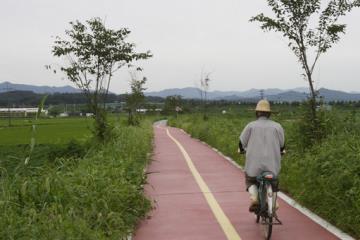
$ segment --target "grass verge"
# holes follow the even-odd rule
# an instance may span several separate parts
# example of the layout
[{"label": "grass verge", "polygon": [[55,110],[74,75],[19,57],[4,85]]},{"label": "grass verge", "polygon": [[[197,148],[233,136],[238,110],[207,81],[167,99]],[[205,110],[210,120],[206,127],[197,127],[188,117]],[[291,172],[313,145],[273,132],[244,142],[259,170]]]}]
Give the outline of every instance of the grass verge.
[{"label": "grass verge", "polygon": [[152,149],[152,121],[144,120],[140,127],[133,127],[117,126],[114,130],[114,137],[109,144],[95,147],[79,155],[66,156],[60,154],[52,159],[40,160],[41,156],[48,154],[47,150],[37,146],[38,150],[44,150],[43,154],[36,155],[26,162],[22,157],[18,157],[16,166],[9,167],[9,161],[2,161],[0,167],[0,239],[125,239],[133,230],[137,222],[144,217],[151,207],[150,201],[143,195],[143,185],[146,181],[143,169],[148,161],[148,154]]}]

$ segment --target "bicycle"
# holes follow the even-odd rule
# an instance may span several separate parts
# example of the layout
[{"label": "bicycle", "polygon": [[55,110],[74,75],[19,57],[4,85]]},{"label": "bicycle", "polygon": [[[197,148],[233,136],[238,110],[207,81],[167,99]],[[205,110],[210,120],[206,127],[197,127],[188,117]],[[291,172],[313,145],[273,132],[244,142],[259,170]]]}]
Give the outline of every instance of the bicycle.
[{"label": "bicycle", "polygon": [[[277,207],[277,192],[273,190],[273,186],[277,186],[278,180],[275,175],[271,172],[267,171],[263,171],[260,175],[256,177],[258,189],[258,196],[259,204],[258,209],[254,212],[256,216],[256,223],[260,223],[264,226],[263,231],[264,229],[264,235],[266,240],[270,240],[271,238],[273,225],[282,225],[282,223],[279,219],[276,213]],[[237,152],[244,155],[247,151],[239,148]],[[286,154],[286,150],[281,148],[281,155]]]},{"label": "bicycle", "polygon": [[265,238],[267,240],[271,239],[273,225],[282,225],[282,222],[278,218],[276,212],[277,208],[276,204],[277,198],[277,192],[273,191],[273,187],[277,180],[276,176],[270,172],[264,172],[257,177],[258,185],[258,190],[259,208],[255,211],[256,219],[256,223],[262,224],[264,232]]}]

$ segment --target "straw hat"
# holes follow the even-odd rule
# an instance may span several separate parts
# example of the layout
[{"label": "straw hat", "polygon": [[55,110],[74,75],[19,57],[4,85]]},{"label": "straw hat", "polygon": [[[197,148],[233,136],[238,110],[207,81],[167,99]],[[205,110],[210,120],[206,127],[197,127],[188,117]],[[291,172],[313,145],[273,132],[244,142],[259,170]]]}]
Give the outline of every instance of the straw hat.
[{"label": "straw hat", "polygon": [[260,100],[257,104],[255,111],[264,112],[271,112],[270,105],[270,103],[266,100]]}]

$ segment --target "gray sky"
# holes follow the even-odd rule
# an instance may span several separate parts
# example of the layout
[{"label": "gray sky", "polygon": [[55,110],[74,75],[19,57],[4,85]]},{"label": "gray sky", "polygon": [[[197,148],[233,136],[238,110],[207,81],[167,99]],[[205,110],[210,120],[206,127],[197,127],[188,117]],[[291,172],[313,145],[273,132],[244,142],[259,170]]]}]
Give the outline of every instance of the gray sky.
[{"label": "gray sky", "polygon": [[[246,90],[250,88],[291,88],[307,85],[300,75],[301,69],[295,57],[279,34],[262,32],[256,23],[248,23],[249,18],[261,12],[270,13],[265,0],[111,0],[64,0],[60,1],[46,0],[0,0],[0,81],[40,85],[60,86],[70,84],[68,80],[62,78],[59,74],[55,75],[45,70],[44,65],[57,63],[59,60],[51,56],[52,36],[64,36],[64,30],[69,28],[68,22],[77,19],[81,21],[94,17],[106,18],[106,26],[114,28],[128,27],[132,31],[130,40],[136,43],[139,51],[149,49],[154,54],[153,58],[141,63],[144,68],[144,75],[148,77],[148,90],[159,90],[167,88],[196,86],[202,70],[211,72],[211,90]],[[342,20],[348,24],[347,34],[343,36],[340,42],[321,58],[315,76],[317,86],[348,91],[360,91],[360,53],[359,49],[360,35],[360,9],[356,9]],[[129,71],[124,69],[113,78],[111,90],[118,93],[128,91]]]}]

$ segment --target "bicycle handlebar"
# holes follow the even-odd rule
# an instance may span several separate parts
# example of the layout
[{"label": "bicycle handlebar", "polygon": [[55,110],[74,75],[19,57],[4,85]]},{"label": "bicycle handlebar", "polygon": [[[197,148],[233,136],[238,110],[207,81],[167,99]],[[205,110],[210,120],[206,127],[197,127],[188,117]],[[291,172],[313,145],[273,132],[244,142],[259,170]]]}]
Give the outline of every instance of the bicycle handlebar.
[{"label": "bicycle handlebar", "polygon": [[[246,154],[246,150],[242,151],[241,152],[240,148],[238,148],[238,153],[241,154]],[[280,155],[285,155],[287,152],[285,149],[280,152],[282,154]]]}]

